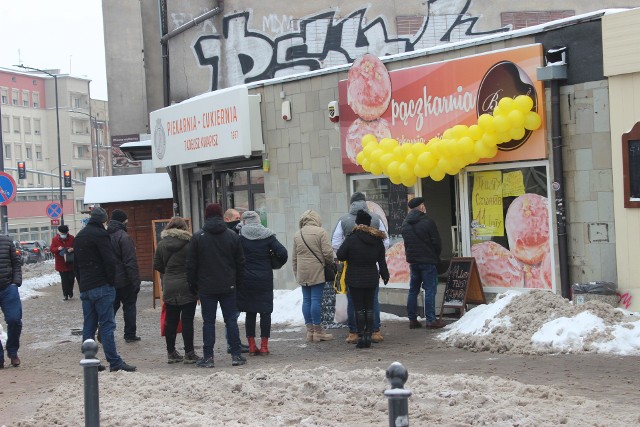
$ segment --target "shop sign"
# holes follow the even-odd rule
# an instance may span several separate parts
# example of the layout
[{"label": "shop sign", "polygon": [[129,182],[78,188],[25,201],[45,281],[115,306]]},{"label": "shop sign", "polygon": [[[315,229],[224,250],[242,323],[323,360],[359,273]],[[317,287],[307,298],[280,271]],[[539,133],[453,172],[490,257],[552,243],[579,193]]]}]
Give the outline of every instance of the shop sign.
[{"label": "shop sign", "polygon": [[251,155],[249,99],[247,86],[240,86],[207,93],[179,103],[150,113],[150,121],[152,128],[152,158],[154,167],[159,167]]},{"label": "shop sign", "polygon": [[481,114],[491,113],[501,98],[528,95],[534,99],[534,109],[542,118],[542,127],[535,131],[528,131],[522,139],[498,145],[499,151],[495,158],[482,159],[477,163],[541,159],[547,158],[543,83],[536,79],[536,69],[542,65],[542,45],[536,44],[503,50],[388,72],[384,66],[377,66],[371,61],[356,61],[350,70],[348,79],[339,82],[340,117],[343,169],[344,173],[359,173],[363,171],[356,163],[355,157],[361,150],[361,138],[367,134],[373,134],[379,139],[386,137],[397,139],[399,143],[428,142],[431,138],[441,136],[444,131],[456,125],[474,125]]}]

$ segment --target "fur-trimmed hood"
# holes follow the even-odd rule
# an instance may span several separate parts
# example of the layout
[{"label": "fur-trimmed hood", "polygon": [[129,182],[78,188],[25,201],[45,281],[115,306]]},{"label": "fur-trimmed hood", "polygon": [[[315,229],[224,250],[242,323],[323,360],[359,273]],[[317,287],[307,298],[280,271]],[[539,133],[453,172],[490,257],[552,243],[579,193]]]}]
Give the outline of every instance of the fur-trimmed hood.
[{"label": "fur-trimmed hood", "polygon": [[175,228],[170,228],[172,229],[163,230],[161,233],[161,238],[170,237],[174,237],[178,239],[189,241],[192,237],[191,233],[185,230],[183,230]]},{"label": "fur-trimmed hood", "polygon": [[374,245],[376,242],[376,240],[384,240],[386,238],[386,234],[380,230],[372,227],[360,224],[354,227],[352,235],[356,236],[360,240],[364,243],[368,245]]}]

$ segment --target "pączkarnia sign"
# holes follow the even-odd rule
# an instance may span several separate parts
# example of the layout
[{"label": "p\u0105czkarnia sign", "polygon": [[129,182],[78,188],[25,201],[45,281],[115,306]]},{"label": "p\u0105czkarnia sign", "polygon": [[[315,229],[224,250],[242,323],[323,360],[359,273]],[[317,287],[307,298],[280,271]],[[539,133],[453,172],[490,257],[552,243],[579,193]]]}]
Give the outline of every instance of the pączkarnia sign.
[{"label": "p\u0105czkarnia sign", "polygon": [[249,127],[250,114],[248,90],[245,85],[208,93],[186,100],[178,104],[155,111],[150,114],[150,121],[152,129],[152,157],[154,167],[158,167],[251,155],[251,143]]}]

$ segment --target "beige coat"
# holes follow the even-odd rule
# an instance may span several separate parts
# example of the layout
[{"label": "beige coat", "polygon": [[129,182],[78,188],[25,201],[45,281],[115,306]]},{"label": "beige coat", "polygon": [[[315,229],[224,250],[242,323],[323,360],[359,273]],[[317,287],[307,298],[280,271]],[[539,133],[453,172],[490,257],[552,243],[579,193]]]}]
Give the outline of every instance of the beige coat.
[{"label": "beige coat", "polygon": [[321,219],[319,214],[312,210],[307,210],[302,215],[299,222],[300,230],[294,235],[292,254],[293,252],[292,263],[293,271],[298,283],[302,286],[308,286],[320,284],[325,282],[324,275],[324,267],[312,253],[302,240],[301,233],[303,233],[306,243],[319,259],[325,263],[333,263],[334,257],[333,251],[327,231],[321,227]]}]

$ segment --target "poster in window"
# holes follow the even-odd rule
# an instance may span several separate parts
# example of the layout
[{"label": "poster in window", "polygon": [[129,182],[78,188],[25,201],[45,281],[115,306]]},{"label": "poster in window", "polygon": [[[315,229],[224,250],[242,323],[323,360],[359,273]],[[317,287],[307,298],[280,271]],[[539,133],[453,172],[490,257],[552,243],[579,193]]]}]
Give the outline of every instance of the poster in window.
[{"label": "poster in window", "polygon": [[477,237],[496,236],[504,236],[503,207],[502,182],[502,172],[498,171],[474,172],[474,185],[472,193],[472,207],[473,219],[472,226]]}]

